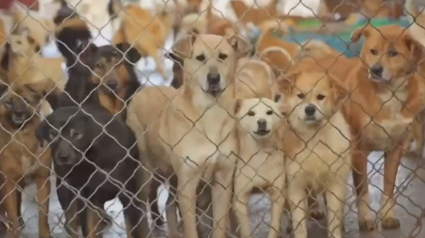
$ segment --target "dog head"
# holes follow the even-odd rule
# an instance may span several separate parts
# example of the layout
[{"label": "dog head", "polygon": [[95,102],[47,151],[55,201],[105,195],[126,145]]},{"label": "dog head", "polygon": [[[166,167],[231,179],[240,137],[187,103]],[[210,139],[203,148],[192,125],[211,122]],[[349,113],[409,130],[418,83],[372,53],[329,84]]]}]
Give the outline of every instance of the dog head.
[{"label": "dog head", "polygon": [[53,159],[56,164],[65,165],[75,165],[84,159],[84,155],[90,148],[96,139],[100,134],[102,130],[101,126],[92,120],[91,116],[79,110],[78,107],[64,107],[55,111],[51,114],[47,116],[45,120],[36,128],[36,136],[40,142],[47,142],[50,146]]},{"label": "dog head", "polygon": [[178,40],[172,49],[176,54],[184,59],[184,70],[185,80],[189,85],[189,87],[201,88],[205,92],[215,97],[221,94],[232,81],[237,61],[241,57],[246,56],[249,52],[251,48],[248,42],[247,42],[239,36],[235,35],[225,37],[214,35],[203,34],[199,35],[187,35]]},{"label": "dog head", "polygon": [[10,49],[12,53],[17,54],[22,54],[28,57],[33,57],[33,56],[41,51],[41,47],[40,46],[29,34],[29,30],[25,30],[18,34],[12,34],[8,36],[8,42],[10,45]]},{"label": "dog head", "polygon": [[9,87],[3,92],[1,99],[0,110],[0,115],[5,118],[10,125],[14,128],[18,129],[24,126],[31,121],[35,117],[39,110],[40,104],[42,97],[42,93],[38,92],[35,86],[27,85],[23,85],[13,84]]},{"label": "dog head", "polygon": [[121,43],[114,46],[110,45],[99,47],[94,57],[93,61],[94,63],[92,68],[94,72],[92,78],[92,82],[98,85],[102,85],[101,89],[108,94],[115,94],[119,92],[121,88],[128,84],[130,78],[127,65],[129,64],[133,65],[139,61],[141,57],[139,53],[136,49],[131,47],[125,43]]},{"label": "dog head", "polygon": [[365,42],[361,54],[362,62],[368,66],[369,70],[369,77],[372,81],[380,83],[389,83],[393,80],[407,75],[416,70],[416,65],[424,56],[422,45],[418,42],[402,27],[394,25],[376,28],[369,26],[356,30],[352,36],[352,41],[357,42],[362,36],[365,37]]},{"label": "dog head", "polygon": [[278,127],[282,117],[277,103],[267,98],[252,98],[250,99],[237,99],[235,107],[235,114],[239,120],[241,127],[255,138],[257,139],[266,138],[270,137],[273,131]]},{"label": "dog head", "polygon": [[348,95],[347,91],[334,79],[333,79],[324,72],[307,72],[296,70],[279,79],[279,89],[282,94],[283,105],[285,109],[284,112],[292,125],[312,126],[321,125],[338,110]]}]

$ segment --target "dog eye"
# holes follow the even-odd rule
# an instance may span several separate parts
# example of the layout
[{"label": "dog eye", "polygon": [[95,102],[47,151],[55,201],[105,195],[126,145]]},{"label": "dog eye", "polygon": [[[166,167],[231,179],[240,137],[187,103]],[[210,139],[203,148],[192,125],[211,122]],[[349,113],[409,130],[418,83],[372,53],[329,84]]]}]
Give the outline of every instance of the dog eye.
[{"label": "dog eye", "polygon": [[73,137],[76,139],[81,139],[83,134],[79,132],[74,132]]},{"label": "dog eye", "polygon": [[255,112],[251,111],[250,111],[246,114],[249,116],[255,116]]},{"label": "dog eye", "polygon": [[12,101],[10,98],[5,101],[5,106],[7,107],[11,107],[12,105]]},{"label": "dog eye", "polygon": [[272,115],[274,113],[272,112],[274,111],[270,110],[265,113],[268,115]]},{"label": "dog eye", "polygon": [[100,68],[104,65],[101,63],[96,63],[95,67]]},{"label": "dog eye", "polygon": [[224,61],[225,60],[226,60],[228,56],[226,54],[220,53],[218,57],[219,57],[219,59]]},{"label": "dog eye", "polygon": [[297,93],[297,97],[301,99],[304,99],[305,97],[305,95],[303,93],[299,93],[298,95]]},{"label": "dog eye", "polygon": [[204,55],[202,53],[200,56],[199,54],[196,58],[196,60],[201,61],[199,62],[204,62],[206,59]]},{"label": "dog eye", "polygon": [[322,100],[326,97],[324,95],[320,94],[318,95],[317,96],[317,100]]},{"label": "dog eye", "polygon": [[373,55],[377,55],[378,53],[376,49],[371,49],[370,51]]},{"label": "dog eye", "polygon": [[396,51],[391,50],[390,52],[389,50],[389,55],[390,57],[394,57],[398,55],[399,53]]},{"label": "dog eye", "polygon": [[50,137],[52,138],[56,138],[56,137],[58,134],[59,133],[55,130],[51,130],[50,133]]}]

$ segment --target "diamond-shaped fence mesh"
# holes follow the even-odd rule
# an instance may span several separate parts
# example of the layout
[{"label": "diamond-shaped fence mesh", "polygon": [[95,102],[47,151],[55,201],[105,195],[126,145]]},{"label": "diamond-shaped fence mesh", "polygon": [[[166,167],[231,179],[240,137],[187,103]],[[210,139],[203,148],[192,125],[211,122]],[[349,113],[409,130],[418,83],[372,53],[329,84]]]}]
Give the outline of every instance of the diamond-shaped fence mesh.
[{"label": "diamond-shaped fence mesh", "polygon": [[7,1],[0,2],[0,95],[0,235],[7,237],[159,237],[186,238],[209,237],[292,237],[296,238],[347,237],[425,237],[422,227],[424,212],[424,180],[425,64],[425,0],[158,0],[140,1],[108,0],[59,0]]}]

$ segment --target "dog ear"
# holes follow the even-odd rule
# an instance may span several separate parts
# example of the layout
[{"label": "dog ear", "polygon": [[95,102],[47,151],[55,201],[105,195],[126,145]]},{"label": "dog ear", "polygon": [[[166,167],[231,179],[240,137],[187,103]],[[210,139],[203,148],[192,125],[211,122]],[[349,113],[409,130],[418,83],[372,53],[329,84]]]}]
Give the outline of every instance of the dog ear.
[{"label": "dog ear", "polygon": [[371,32],[371,28],[368,26],[364,27],[360,27],[354,31],[351,37],[351,41],[355,43],[359,41],[361,38],[363,36],[367,38],[370,36]]},{"label": "dog ear", "polygon": [[196,40],[196,34],[189,34],[177,40],[173,47],[173,52],[179,56],[179,57],[186,58],[190,58],[192,53],[192,47]]},{"label": "dog ear", "polygon": [[226,36],[226,39],[228,42],[233,48],[237,54],[238,57],[245,57],[249,55],[252,50],[252,44],[243,38],[241,35],[237,34],[231,34]]},{"label": "dog ear", "polygon": [[243,103],[243,99],[239,98],[237,99],[236,100],[234,106],[234,113],[235,115],[238,114],[241,108]]},{"label": "dog ear", "polygon": [[130,62],[130,63],[135,64],[140,60],[142,56],[138,51],[136,48],[132,47],[127,43],[119,43],[115,45],[115,47],[125,54],[126,59]]},{"label": "dog ear", "polygon": [[44,95],[43,90],[44,85],[33,83],[35,84],[28,84],[24,86],[29,90],[29,91],[31,95],[34,99],[38,101],[42,99]]},{"label": "dog ear", "polygon": [[302,71],[296,70],[282,75],[277,79],[279,91],[283,93],[284,94],[290,94],[295,84],[296,79],[300,76],[301,72]]},{"label": "dog ear", "polygon": [[330,86],[334,96],[335,102],[337,102],[338,105],[340,105],[345,102],[348,98],[348,91],[337,79],[331,78],[330,79]]},{"label": "dog ear", "polygon": [[414,37],[409,34],[405,34],[402,39],[408,48],[415,63],[424,58],[425,54],[424,53],[424,48],[422,44],[417,41]]},{"label": "dog ear", "polygon": [[48,123],[45,118],[39,125],[38,125],[35,131],[36,137],[38,141],[39,141],[41,146],[47,141],[48,135],[48,129],[50,125]]}]

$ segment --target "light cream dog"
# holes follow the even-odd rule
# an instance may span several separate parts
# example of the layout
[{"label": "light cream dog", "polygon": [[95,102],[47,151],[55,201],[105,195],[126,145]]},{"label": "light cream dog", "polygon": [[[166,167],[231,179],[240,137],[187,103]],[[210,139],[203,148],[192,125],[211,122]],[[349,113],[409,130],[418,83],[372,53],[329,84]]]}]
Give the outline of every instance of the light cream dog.
[{"label": "light cream dog", "polygon": [[342,87],[323,73],[311,73],[303,71],[296,71],[289,74],[280,82],[283,98],[284,111],[287,116],[287,126],[280,132],[283,139],[283,151],[285,155],[285,165],[288,182],[288,198],[291,205],[293,226],[295,238],[307,238],[307,216],[308,189],[315,191],[324,191],[326,196],[328,216],[328,237],[342,238],[343,213],[346,197],[346,190],[347,182],[351,169],[351,150],[350,145],[351,141],[349,127],[342,113],[339,109],[347,94]]},{"label": "light cream dog", "polygon": [[285,200],[283,192],[285,185],[285,181],[284,156],[279,147],[280,139],[277,133],[282,121],[282,117],[278,105],[273,101],[267,98],[253,98],[251,99],[238,99],[235,108],[235,112],[240,123],[240,127],[238,131],[238,137],[241,145],[240,152],[240,160],[238,160],[234,180],[234,206],[238,220],[240,224],[240,236],[246,238],[251,237],[249,217],[249,198],[254,188],[267,189],[272,203],[271,222],[268,238],[277,238],[281,230],[281,221]]},{"label": "light cream dog", "polygon": [[[193,36],[182,37],[172,49],[184,59],[184,70],[185,82],[182,88],[173,99],[170,106],[166,108],[149,130],[141,124],[145,121],[144,115],[138,113],[137,108],[141,102],[135,98],[130,105],[127,123],[136,131],[138,138],[144,146],[139,145],[151,160],[146,160],[151,169],[158,174],[165,177],[175,174],[178,179],[178,198],[184,224],[184,238],[198,238],[196,226],[196,189],[201,179],[213,180],[212,194],[214,221],[213,238],[220,238],[225,237],[225,230],[232,189],[232,179],[237,157],[233,155],[238,152],[238,147],[235,132],[236,121],[231,115],[233,100],[233,83],[237,60],[249,51],[249,44],[237,36],[224,37],[213,35],[205,35]],[[150,103],[144,103],[143,107],[150,107]],[[138,93],[143,94],[144,90]]]}]

